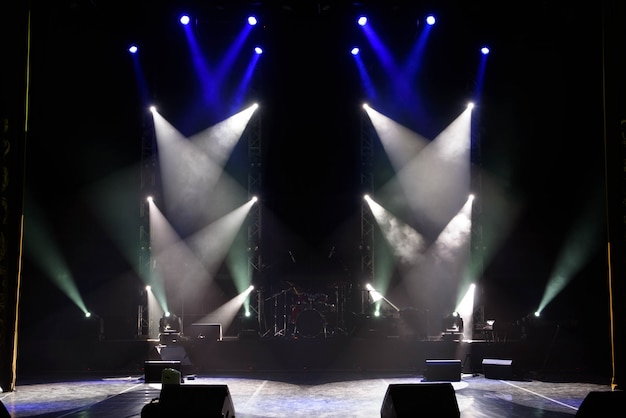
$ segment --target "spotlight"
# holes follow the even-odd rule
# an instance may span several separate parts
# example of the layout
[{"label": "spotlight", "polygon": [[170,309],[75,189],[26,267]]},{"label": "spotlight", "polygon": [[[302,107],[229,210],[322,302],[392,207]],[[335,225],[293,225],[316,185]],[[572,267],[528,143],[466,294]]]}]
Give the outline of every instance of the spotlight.
[{"label": "spotlight", "polygon": [[86,313],[85,311],[85,316],[86,318],[90,318],[91,316],[91,314],[88,310]]},{"label": "spotlight", "polygon": [[461,316],[460,316],[458,312],[453,312],[442,319],[442,332],[447,333],[462,333],[464,328],[463,324],[463,320]]},{"label": "spotlight", "polygon": [[366,288],[369,292],[373,302],[377,302],[383,298],[382,294],[381,294],[373,288],[371,284],[366,284]]},{"label": "spotlight", "polygon": [[358,18],[357,22],[360,26],[364,26],[367,22],[367,18],[364,16],[362,16]]},{"label": "spotlight", "polygon": [[186,25],[188,25],[190,22],[190,17],[187,15],[182,15],[179,20],[181,24]]},{"label": "spotlight", "polygon": [[159,338],[160,344],[166,345],[171,343],[175,343],[181,338],[182,330],[182,322],[180,318],[173,314],[167,312],[159,321]]},{"label": "spotlight", "polygon": [[135,45],[131,45],[128,49],[128,51],[132,54],[136,54],[138,51],[138,47]]},{"label": "spotlight", "polygon": [[481,53],[484,55],[488,55],[490,51],[488,47],[484,46],[481,49]]},{"label": "spotlight", "polygon": [[433,25],[435,24],[436,20],[434,16],[432,15],[428,15],[426,19],[427,24],[432,26]]},{"label": "spotlight", "polygon": [[258,46],[254,48],[255,53],[258,55],[262,54],[263,53],[263,49],[260,47]]},{"label": "spotlight", "polygon": [[355,56],[359,54],[359,50],[360,51],[358,47],[353,47],[351,50],[351,54]]},{"label": "spotlight", "polygon": [[253,26],[257,24],[258,22],[256,17],[254,16],[249,16],[247,20],[249,25]]}]

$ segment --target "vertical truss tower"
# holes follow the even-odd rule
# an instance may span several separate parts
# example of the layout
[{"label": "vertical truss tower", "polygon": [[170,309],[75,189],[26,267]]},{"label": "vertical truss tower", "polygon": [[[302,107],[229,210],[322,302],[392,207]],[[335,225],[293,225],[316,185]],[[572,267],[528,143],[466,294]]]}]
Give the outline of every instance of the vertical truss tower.
[{"label": "vertical truss tower", "polygon": [[[361,203],[360,236],[360,268],[361,278],[373,284],[374,280],[374,231],[375,221],[366,201],[362,198]],[[371,194],[373,191],[373,149],[375,136],[375,132],[367,114],[363,112],[361,118],[361,166],[360,181],[363,194]],[[367,293],[363,291],[361,293],[361,313],[365,313]]]},{"label": "vertical truss tower", "polygon": [[[262,136],[261,129],[261,117],[255,112],[250,121],[247,128],[248,152],[249,165],[248,178],[248,198],[256,197],[260,200],[260,194],[262,191],[262,166],[261,143]],[[258,283],[262,272],[262,210],[261,205],[258,201],[251,208],[248,219],[247,235],[248,261],[248,274],[253,284]],[[258,322],[259,332],[264,333],[263,302],[263,295],[260,289],[256,289],[251,295],[251,309],[255,314]]]},{"label": "vertical truss tower", "polygon": [[[149,210],[149,204],[146,199],[156,191],[157,156],[156,141],[152,116],[149,112],[144,116],[143,124],[141,146],[139,205],[139,264],[138,269],[140,277],[143,281],[152,276]],[[143,285],[138,291],[141,297],[137,310],[137,338],[148,338],[156,336],[158,325],[150,316],[147,291]]]}]

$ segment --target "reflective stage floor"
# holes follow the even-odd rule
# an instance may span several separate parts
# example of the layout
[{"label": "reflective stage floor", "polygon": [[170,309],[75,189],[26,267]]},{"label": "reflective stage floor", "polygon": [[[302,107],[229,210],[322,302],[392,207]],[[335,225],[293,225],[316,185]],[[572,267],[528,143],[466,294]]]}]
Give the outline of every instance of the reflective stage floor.
[{"label": "reflective stage floor", "polygon": [[[142,417],[142,410],[155,399],[161,400],[161,369],[154,378],[155,367],[172,361],[183,378],[175,382],[183,392],[174,400],[207,412],[219,401],[209,390],[225,386],[237,417],[380,417],[383,404],[394,410],[408,409],[411,416],[426,416],[455,404],[461,417],[561,417],[579,415],[578,410],[590,393],[620,395],[624,392],[611,391],[610,373],[587,360],[603,357],[589,355],[570,340],[492,342],[483,340],[459,341],[442,338],[434,340],[414,340],[374,336],[366,338],[336,338],[303,340],[280,338],[258,339],[226,338],[222,340],[192,339],[165,344],[158,340],[88,341],[45,341],[22,345],[19,352],[16,391],[0,394],[0,399],[13,418],[31,416],[89,418],[94,417],[151,418],[147,411]],[[603,405],[623,401],[614,397]],[[439,385],[440,392],[427,390],[434,385]],[[498,362],[510,362],[502,367]]]},{"label": "reflective stage floor", "polygon": [[[252,373],[233,375],[207,376],[184,376],[180,385],[187,389],[192,385],[227,387],[232,405],[231,416],[242,417],[379,417],[389,386],[408,384],[412,392],[409,397],[393,399],[395,409],[410,408],[411,416],[431,416],[438,411],[443,411],[456,401],[460,417],[555,417],[577,416],[579,408],[589,393],[610,392],[610,385],[599,383],[585,383],[530,380],[505,380],[488,378],[480,374],[463,374],[458,382],[426,382],[422,376],[407,374],[309,372],[287,373]],[[126,418],[149,416],[147,411],[142,415],[145,405],[160,397],[162,383],[145,383],[143,375],[128,376],[85,376],[77,378],[59,377],[55,380],[19,382],[14,392],[0,394],[2,402],[12,417],[37,417]],[[446,390],[433,397],[431,392],[421,392],[420,385],[451,385],[453,389],[452,397]],[[207,412],[198,416],[216,416],[209,413],[209,399],[195,401],[197,410]]]}]

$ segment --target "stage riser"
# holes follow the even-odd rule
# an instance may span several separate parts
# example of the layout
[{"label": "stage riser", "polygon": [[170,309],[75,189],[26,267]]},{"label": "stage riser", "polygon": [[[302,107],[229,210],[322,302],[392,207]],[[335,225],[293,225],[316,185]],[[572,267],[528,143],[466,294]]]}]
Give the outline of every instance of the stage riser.
[{"label": "stage riser", "polygon": [[[426,360],[447,359],[459,359],[463,364],[463,373],[483,373],[482,361],[486,358],[513,358],[517,367],[522,371],[554,368],[561,370],[581,370],[581,358],[572,358],[565,355],[554,356],[560,363],[551,363],[545,368],[546,347],[531,346],[525,342],[491,343],[481,341],[467,342],[445,341],[419,341],[396,338],[320,338],[295,340],[286,338],[276,337],[253,339],[225,339],[221,341],[210,341],[193,339],[160,348],[158,340],[136,340],[88,342],[66,341],[47,341],[37,346],[21,346],[18,360],[20,373],[37,374],[63,371],[74,372],[142,373],[145,360],[181,360],[184,373],[209,373],[239,371],[346,370],[351,371],[395,371],[422,374]],[[569,353],[564,348],[552,347],[562,353]]]}]

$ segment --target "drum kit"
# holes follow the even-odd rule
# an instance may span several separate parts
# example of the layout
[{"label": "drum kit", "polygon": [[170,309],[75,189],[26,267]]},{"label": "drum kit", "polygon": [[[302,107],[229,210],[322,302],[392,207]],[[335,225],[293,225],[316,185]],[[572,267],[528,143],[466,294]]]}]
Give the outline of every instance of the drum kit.
[{"label": "drum kit", "polygon": [[290,286],[280,292],[269,297],[264,301],[273,301],[272,305],[274,324],[273,331],[275,336],[280,336],[298,338],[325,338],[342,332],[342,314],[343,298],[339,286],[334,286],[333,299],[325,292],[301,292],[292,283],[287,282]]}]

